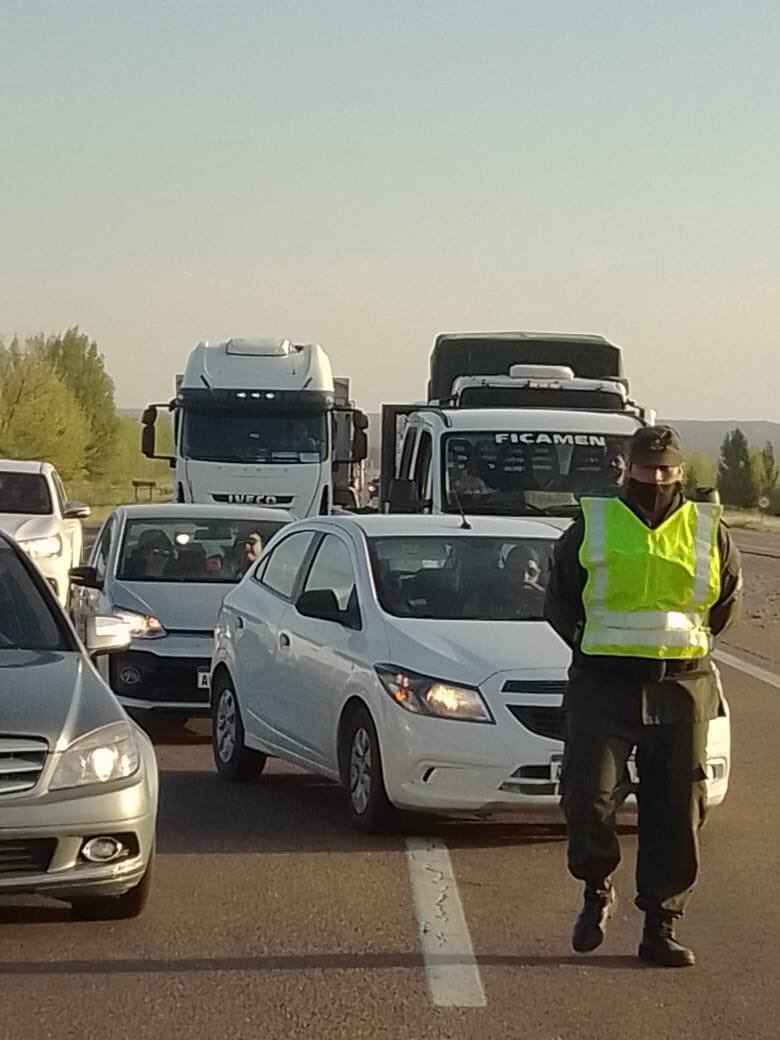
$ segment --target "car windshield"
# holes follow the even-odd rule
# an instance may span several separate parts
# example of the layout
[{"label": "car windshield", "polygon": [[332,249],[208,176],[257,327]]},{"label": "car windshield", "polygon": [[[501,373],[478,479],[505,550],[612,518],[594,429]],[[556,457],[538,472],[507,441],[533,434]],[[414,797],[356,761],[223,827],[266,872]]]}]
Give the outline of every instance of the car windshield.
[{"label": "car windshield", "polygon": [[259,556],[264,546],[286,521],[221,519],[189,517],[185,520],[166,518],[150,518],[129,520],[127,524],[117,571],[118,580],[138,582],[218,583],[235,584],[241,579],[248,568]]},{"label": "car windshield", "polygon": [[22,650],[50,651],[75,649],[67,637],[64,625],[56,619],[55,613],[14,551],[7,545],[0,543],[0,655],[7,650]]},{"label": "car windshield", "polygon": [[185,457],[202,461],[277,464],[318,464],[327,457],[327,425],[325,413],[238,415],[234,412],[188,409],[183,414],[182,450]]},{"label": "car windshield", "polygon": [[544,595],[554,539],[473,536],[466,533],[450,537],[434,536],[394,536],[369,539],[369,550],[378,599],[384,611],[396,616],[444,620],[534,621],[543,620]]},{"label": "car windshield", "polygon": [[447,437],[443,456],[444,508],[447,512],[474,514],[572,516],[578,511],[580,498],[585,495],[612,496],[619,494],[625,477],[629,437],[561,431],[514,431],[501,432],[472,432],[452,434]]},{"label": "car windshield", "polygon": [[42,474],[9,471],[0,471],[0,513],[12,514],[49,515],[52,511],[51,498],[46,480]]}]

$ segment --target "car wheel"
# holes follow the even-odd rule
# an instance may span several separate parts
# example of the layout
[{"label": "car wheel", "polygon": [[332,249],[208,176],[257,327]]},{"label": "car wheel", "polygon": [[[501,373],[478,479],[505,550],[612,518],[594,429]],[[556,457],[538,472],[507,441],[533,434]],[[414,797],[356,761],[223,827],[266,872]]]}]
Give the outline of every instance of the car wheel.
[{"label": "car wheel", "polygon": [[79,920],[90,921],[131,919],[140,915],[148,902],[151,893],[154,857],[153,849],[145,872],[140,882],[127,892],[120,896],[107,896],[73,900],[71,904],[73,916]]},{"label": "car wheel", "polygon": [[212,700],[212,747],[215,764],[219,775],[224,779],[231,782],[245,782],[256,778],[262,773],[267,761],[267,756],[245,746],[245,734],[238,701],[232,681],[223,674],[216,682]]},{"label": "car wheel", "polygon": [[341,758],[342,766],[342,780],[347,793],[350,820],[357,829],[369,833],[379,833],[388,829],[393,820],[394,810],[387,796],[383,776],[380,750],[374,723],[367,709],[359,706],[353,713],[344,729]]}]

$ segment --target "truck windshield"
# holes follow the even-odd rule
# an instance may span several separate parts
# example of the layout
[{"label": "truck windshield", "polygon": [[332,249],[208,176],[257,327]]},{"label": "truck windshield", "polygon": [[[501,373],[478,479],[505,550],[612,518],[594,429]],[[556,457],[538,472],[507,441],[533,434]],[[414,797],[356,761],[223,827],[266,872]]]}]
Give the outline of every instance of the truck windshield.
[{"label": "truck windshield", "polygon": [[46,479],[41,474],[6,471],[0,471],[0,514],[49,515],[52,511],[52,503]]},{"label": "truck windshield", "polygon": [[186,409],[183,416],[182,441],[182,453],[187,458],[204,461],[275,464],[319,464],[327,457],[327,417],[325,413],[283,414],[238,414],[234,412]]},{"label": "truck windshield", "polygon": [[619,494],[625,479],[628,437],[563,431],[514,431],[503,432],[471,432],[452,434],[445,439],[443,458],[443,509],[448,512],[464,511],[476,514],[571,516],[576,514],[580,497],[587,495],[610,496]]}]

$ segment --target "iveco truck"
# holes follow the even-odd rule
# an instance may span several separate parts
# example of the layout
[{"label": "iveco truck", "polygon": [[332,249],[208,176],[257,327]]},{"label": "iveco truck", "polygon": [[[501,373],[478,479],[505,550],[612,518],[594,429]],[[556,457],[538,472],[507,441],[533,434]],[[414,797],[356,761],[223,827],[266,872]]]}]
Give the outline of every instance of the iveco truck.
[{"label": "iveco truck", "polygon": [[176,377],[176,397],[166,405],[150,405],[143,414],[142,451],[147,457],[160,457],[155,454],[155,425],[160,407],[173,413],[175,455],[169,459],[173,472],[173,498],[181,502],[254,504],[280,508],[302,517],[331,512],[338,479],[349,479],[366,455],[366,417],[348,401],[348,382],[333,378],[329,357],[319,344],[296,344],[287,339],[236,339],[198,343],[190,353],[183,375]]},{"label": "iveco truck", "polygon": [[381,507],[384,511],[544,516],[565,524],[576,514],[582,494],[616,494],[624,478],[628,440],[640,425],[654,423],[654,414],[632,402],[619,348],[602,337],[519,332],[448,334],[437,337],[431,356],[427,401],[418,405],[384,405],[382,418]]}]

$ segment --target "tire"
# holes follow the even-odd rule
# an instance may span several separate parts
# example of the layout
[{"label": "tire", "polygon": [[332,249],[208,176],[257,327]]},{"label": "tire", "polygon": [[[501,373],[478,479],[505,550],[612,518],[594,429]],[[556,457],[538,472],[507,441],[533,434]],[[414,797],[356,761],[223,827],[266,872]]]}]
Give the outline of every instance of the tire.
[{"label": "tire", "polygon": [[136,918],[141,914],[148,902],[152,886],[154,857],[156,853],[153,849],[145,872],[140,882],[132,889],[120,896],[106,896],[75,900],[71,902],[72,913],[75,918],[82,921],[119,920]]},{"label": "tire", "polygon": [[384,782],[380,750],[375,726],[368,710],[361,705],[353,711],[343,730],[340,757],[342,765],[342,782],[346,791],[349,818],[355,828],[366,833],[381,833],[390,829],[395,818],[395,810],[388,798]]},{"label": "tire", "polygon": [[245,746],[245,733],[238,701],[232,680],[224,674],[217,679],[212,698],[212,750],[217,771],[222,778],[229,782],[246,782],[256,779],[264,770],[268,756]]}]

